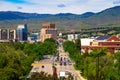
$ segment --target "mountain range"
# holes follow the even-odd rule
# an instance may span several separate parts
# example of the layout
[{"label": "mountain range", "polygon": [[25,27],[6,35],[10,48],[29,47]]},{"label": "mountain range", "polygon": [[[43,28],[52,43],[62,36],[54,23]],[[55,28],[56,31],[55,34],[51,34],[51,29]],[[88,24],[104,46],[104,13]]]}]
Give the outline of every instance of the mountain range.
[{"label": "mountain range", "polygon": [[87,12],[83,14],[77,15],[79,14],[66,13],[52,14],[43,14],[31,13],[27,13],[11,11],[0,11],[0,28],[2,25],[2,27],[6,26],[4,27],[11,26],[16,26],[17,24],[21,24],[28,23],[31,27],[34,26],[34,27],[36,26],[40,26],[40,24],[48,22],[52,22],[56,24],[57,24],[58,29],[59,28],[63,28],[61,29],[66,28],[76,29],[87,28],[93,27],[108,26],[114,26],[116,25],[120,27],[120,6],[114,6],[116,7],[109,8],[97,13],[89,12]]},{"label": "mountain range", "polygon": [[0,11],[0,20],[9,20],[22,19],[36,19],[40,18],[38,19],[42,18],[46,18],[57,17],[55,18],[59,17],[62,18],[60,17],[66,18],[70,18],[74,20],[74,18],[81,18],[79,19],[83,18],[87,18],[95,14],[91,12],[87,12],[81,15],[78,15],[70,13],[65,13],[53,14],[55,15],[51,14],[44,14],[30,13],[26,13],[11,11]]}]

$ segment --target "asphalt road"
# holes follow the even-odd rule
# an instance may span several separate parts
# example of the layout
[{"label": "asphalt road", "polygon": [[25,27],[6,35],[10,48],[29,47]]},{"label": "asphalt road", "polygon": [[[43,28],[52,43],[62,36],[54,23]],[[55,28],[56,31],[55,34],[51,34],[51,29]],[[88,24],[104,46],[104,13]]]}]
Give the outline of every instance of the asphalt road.
[{"label": "asphalt road", "polygon": [[[74,66],[74,62],[71,61],[69,57],[69,54],[63,50],[63,49],[62,45],[60,48],[59,46],[59,62],[57,64],[59,65],[56,66],[58,71],[58,75],[60,72],[60,71],[64,71],[69,72],[73,75],[74,75],[74,80],[86,80],[80,75],[80,71],[75,70],[73,64]],[[66,61],[66,65],[64,65],[64,60],[61,66],[61,63],[60,65],[61,57],[63,61],[65,57]]]},{"label": "asphalt road", "polygon": [[53,57],[55,56],[48,56],[43,59],[43,60],[36,62],[35,61],[32,65],[33,67],[31,71],[30,70],[30,74],[35,72],[39,72],[43,71],[49,74],[53,75],[53,67],[52,69],[53,63],[54,63],[57,70],[57,74],[59,78],[60,77],[59,74],[60,76],[60,71],[70,72],[74,77],[74,80],[86,80],[80,75],[80,71],[75,70],[73,64],[74,66],[74,62],[71,61],[69,57],[69,54],[62,49],[64,48],[60,45],[58,48],[59,56],[59,60],[57,60],[57,56]]}]

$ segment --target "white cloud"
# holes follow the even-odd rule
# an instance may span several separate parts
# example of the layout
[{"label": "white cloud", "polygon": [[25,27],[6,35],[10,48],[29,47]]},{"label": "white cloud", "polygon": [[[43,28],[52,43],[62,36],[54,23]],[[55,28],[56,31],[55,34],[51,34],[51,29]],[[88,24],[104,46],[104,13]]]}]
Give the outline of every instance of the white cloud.
[{"label": "white cloud", "polygon": [[[116,0],[27,0],[25,1],[29,3],[24,4],[26,3],[22,4],[18,4],[6,2],[3,0],[1,0],[0,2],[1,6],[0,4],[0,10],[3,11],[9,10],[14,11],[19,11],[26,12],[35,13],[33,12],[40,13],[53,13],[51,14],[60,13],[74,13],[79,14],[90,11],[93,12],[98,12],[107,8],[115,6],[115,5],[117,5],[112,3]],[[61,8],[60,8],[57,6],[61,4],[63,4],[66,6]],[[18,9],[18,6],[23,8],[19,9]],[[27,4],[30,3],[32,4]]]}]

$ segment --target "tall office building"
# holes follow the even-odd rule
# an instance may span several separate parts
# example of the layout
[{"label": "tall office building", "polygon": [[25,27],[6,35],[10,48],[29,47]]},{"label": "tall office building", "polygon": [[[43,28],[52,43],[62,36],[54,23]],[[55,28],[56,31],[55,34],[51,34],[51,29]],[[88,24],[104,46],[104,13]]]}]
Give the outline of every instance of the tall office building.
[{"label": "tall office building", "polygon": [[45,39],[50,38],[54,38],[54,40],[57,36],[57,31],[55,27],[55,24],[49,23],[45,23],[47,24],[42,24],[42,27],[40,35],[41,42],[43,42]]},{"label": "tall office building", "polygon": [[16,38],[16,30],[12,29],[13,30],[9,30],[9,40],[15,40]]},{"label": "tall office building", "polygon": [[27,24],[23,24],[25,25],[18,25],[16,32],[17,31],[16,37],[18,41],[27,41],[27,35],[28,31],[27,28]]},{"label": "tall office building", "polygon": [[0,40],[8,40],[9,38],[9,29],[0,29]]},{"label": "tall office building", "polygon": [[16,30],[14,29],[0,29],[0,42],[5,42],[10,40],[14,41],[16,38]]}]

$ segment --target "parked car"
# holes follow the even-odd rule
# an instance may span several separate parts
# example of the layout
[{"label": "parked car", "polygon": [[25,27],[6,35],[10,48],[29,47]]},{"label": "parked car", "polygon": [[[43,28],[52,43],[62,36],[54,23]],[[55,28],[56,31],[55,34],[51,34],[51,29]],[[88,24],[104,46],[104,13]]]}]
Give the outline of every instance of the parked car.
[{"label": "parked car", "polygon": [[72,65],[71,61],[69,60],[67,61],[69,65]]},{"label": "parked car", "polygon": [[64,66],[66,66],[66,62],[64,62]]},{"label": "parked car", "polygon": [[62,61],[60,61],[60,65],[62,66]]}]

